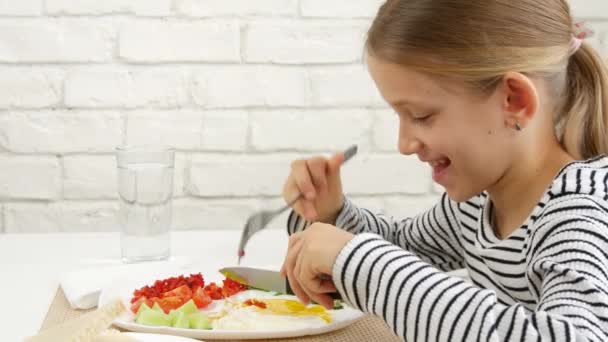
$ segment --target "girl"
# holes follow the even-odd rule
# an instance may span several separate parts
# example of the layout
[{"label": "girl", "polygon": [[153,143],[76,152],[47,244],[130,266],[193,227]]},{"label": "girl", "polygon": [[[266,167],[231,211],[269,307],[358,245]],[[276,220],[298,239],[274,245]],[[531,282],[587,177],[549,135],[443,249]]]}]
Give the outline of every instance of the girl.
[{"label": "girl", "polygon": [[[398,336],[408,341],[545,341],[608,341],[608,157],[600,156],[608,151],[608,73],[600,57],[577,35],[566,0],[388,0],[381,8],[367,36],[368,68],[383,97],[400,116],[399,149],[402,154],[415,155],[432,167],[433,179],[447,190],[436,207],[413,218],[398,220],[359,208],[342,195],[339,169],[343,156],[295,161],[284,189],[284,198],[291,199],[300,191],[306,198],[296,204],[287,224],[292,234],[282,271],[301,301],[314,300],[330,307],[329,292],[338,291],[352,307],[382,317]],[[443,273],[465,267],[473,283]]]}]

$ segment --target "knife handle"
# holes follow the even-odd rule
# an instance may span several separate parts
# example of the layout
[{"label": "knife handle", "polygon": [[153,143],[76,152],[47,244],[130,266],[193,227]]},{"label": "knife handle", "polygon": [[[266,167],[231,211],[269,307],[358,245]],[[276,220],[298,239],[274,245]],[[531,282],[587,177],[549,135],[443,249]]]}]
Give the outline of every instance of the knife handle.
[{"label": "knife handle", "polygon": [[[295,295],[286,277],[285,283],[286,281],[286,286],[285,286],[287,294],[291,295]],[[342,300],[342,298],[339,292],[334,292],[332,293],[328,293],[332,299],[337,300]]]}]

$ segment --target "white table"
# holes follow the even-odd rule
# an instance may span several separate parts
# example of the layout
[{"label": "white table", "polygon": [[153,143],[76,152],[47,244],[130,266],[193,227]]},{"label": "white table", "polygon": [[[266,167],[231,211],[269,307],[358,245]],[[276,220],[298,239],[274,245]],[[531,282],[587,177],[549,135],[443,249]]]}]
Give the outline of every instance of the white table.
[{"label": "white table", "polygon": [[[0,340],[8,342],[21,341],[24,337],[35,334],[39,329],[44,319],[50,304],[57,290],[60,279],[67,272],[84,268],[100,267],[118,263],[120,252],[119,237],[118,233],[99,233],[71,234],[0,235],[0,327]],[[212,268],[216,265],[232,265],[236,263],[236,254],[240,232],[235,230],[205,230],[207,231],[176,232],[172,234],[172,254],[176,256],[185,256],[191,259],[193,265],[206,269]],[[286,249],[287,233],[281,230],[269,230],[261,232],[250,240],[243,265],[281,265]]]}]

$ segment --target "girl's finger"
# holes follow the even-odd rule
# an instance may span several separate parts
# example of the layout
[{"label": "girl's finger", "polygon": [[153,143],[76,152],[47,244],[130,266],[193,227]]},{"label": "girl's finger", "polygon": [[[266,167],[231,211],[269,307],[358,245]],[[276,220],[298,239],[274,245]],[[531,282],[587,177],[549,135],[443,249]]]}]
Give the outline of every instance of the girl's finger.
[{"label": "girl's finger", "polygon": [[321,157],[313,158],[307,161],[307,166],[310,174],[312,178],[314,184],[318,192],[327,191],[327,167],[328,167],[326,158]]},{"label": "girl's finger", "polygon": [[283,189],[283,196],[285,201],[288,202],[299,194],[299,189],[296,183],[293,173],[290,173],[290,174],[286,180]]},{"label": "girl's finger", "polygon": [[305,219],[309,221],[315,221],[317,218],[317,211],[315,207],[314,202],[306,200],[301,200],[302,210],[304,214]]},{"label": "girl's finger", "polygon": [[301,268],[302,264],[301,261],[304,247],[302,247],[298,256],[295,263],[293,271],[294,277],[297,280],[298,284],[305,295],[304,297],[298,296],[298,297],[302,303],[307,304],[308,304],[310,300],[312,297],[313,293],[311,293],[307,290],[305,282],[303,282],[304,278],[303,280],[300,275],[301,273]]},{"label": "girl's finger", "polygon": [[345,153],[341,152],[333,155],[327,162],[328,166],[328,170],[331,174],[339,172],[341,166],[344,161],[344,154]]},{"label": "girl's finger", "polygon": [[285,263],[285,269],[288,279],[291,288],[296,296],[304,303],[308,303],[309,299],[306,293],[302,288],[294,272],[295,263],[299,254],[303,244],[301,240],[297,240],[294,245],[289,248],[288,254]]},{"label": "girl's finger", "polygon": [[315,283],[315,287],[314,290],[319,293],[333,293],[337,292],[337,289],[335,285],[331,279],[320,278],[316,278],[319,280]]},{"label": "girl's finger", "polygon": [[300,231],[291,235],[288,240],[288,251],[289,253],[289,249],[296,245],[303,237],[304,231]]},{"label": "girl's finger", "polygon": [[[310,258],[314,258],[315,256],[308,255],[305,251],[305,245],[296,262],[296,266],[294,272],[298,278],[301,286],[310,299],[320,304],[329,309],[333,309],[333,298],[322,291],[322,284],[323,280],[314,272],[312,263]],[[326,283],[324,287],[328,287]]]},{"label": "girl's finger", "polygon": [[303,232],[299,232],[292,234],[289,238],[287,251],[285,259],[281,268],[280,274],[285,277],[287,273],[288,268],[292,268],[295,261],[294,259],[293,252],[294,247],[302,238]]},{"label": "girl's finger", "polygon": [[304,194],[306,199],[311,200],[316,196],[316,191],[310,174],[305,160],[297,160],[292,163],[292,175],[300,193]]}]

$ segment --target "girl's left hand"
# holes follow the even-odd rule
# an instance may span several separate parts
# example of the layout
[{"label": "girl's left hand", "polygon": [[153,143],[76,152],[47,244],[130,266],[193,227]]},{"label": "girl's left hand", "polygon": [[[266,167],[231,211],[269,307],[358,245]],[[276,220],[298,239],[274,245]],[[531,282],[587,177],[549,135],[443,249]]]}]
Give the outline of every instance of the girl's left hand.
[{"label": "girl's left hand", "polygon": [[329,224],[319,223],[314,223],[304,231],[292,235],[289,240],[287,255],[280,273],[288,277],[289,283],[294,293],[303,303],[307,304],[312,300],[329,309],[333,308],[333,300],[328,293],[337,292],[336,288],[331,278],[332,270],[337,256],[347,243],[352,239],[354,235]]}]

